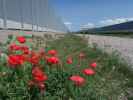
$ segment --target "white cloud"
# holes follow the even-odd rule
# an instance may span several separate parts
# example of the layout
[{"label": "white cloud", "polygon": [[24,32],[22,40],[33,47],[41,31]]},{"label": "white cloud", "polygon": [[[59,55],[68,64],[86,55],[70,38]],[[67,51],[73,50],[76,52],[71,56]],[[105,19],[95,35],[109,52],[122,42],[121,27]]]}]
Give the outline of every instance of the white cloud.
[{"label": "white cloud", "polygon": [[88,23],[84,25],[81,25],[80,28],[82,29],[90,29],[95,27],[96,26],[92,23]]},{"label": "white cloud", "polygon": [[109,19],[101,21],[100,20],[100,24],[105,25],[112,25],[121,23],[129,21],[133,21],[133,18],[117,18],[115,19]]},{"label": "white cloud", "polygon": [[65,25],[72,25],[72,23],[70,22],[64,22]]},{"label": "white cloud", "polygon": [[64,22],[64,23],[68,28],[70,31],[72,28],[72,23],[70,22]]}]

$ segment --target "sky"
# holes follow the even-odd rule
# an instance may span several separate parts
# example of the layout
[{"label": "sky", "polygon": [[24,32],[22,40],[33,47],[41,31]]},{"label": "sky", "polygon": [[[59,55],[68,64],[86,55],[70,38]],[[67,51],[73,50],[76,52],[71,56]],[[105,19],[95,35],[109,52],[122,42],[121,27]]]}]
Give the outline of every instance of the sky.
[{"label": "sky", "polygon": [[72,31],[77,31],[81,29],[88,28],[100,27],[103,26],[116,24],[128,21],[133,21],[133,0],[49,0],[53,7],[54,7],[55,11],[57,14],[62,20],[65,25]]}]

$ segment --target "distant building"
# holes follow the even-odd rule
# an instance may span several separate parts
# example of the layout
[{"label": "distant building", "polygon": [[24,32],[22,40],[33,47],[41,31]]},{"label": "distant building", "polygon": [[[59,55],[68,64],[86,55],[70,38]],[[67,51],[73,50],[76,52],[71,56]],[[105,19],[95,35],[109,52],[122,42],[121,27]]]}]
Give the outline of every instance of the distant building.
[{"label": "distant building", "polygon": [[67,32],[68,30],[64,24],[61,20],[55,13],[53,8],[49,5],[48,0],[0,0],[0,28],[3,29],[20,29],[27,30],[40,31],[44,31],[61,32]]}]

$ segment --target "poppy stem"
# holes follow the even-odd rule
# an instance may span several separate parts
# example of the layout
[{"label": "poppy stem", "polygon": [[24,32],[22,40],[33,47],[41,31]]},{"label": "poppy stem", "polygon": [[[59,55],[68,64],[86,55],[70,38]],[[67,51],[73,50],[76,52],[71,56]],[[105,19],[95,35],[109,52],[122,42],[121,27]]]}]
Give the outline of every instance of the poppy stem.
[{"label": "poppy stem", "polygon": [[76,100],[76,97],[75,96],[68,85],[65,83],[66,88],[68,95],[69,96],[73,99]]}]

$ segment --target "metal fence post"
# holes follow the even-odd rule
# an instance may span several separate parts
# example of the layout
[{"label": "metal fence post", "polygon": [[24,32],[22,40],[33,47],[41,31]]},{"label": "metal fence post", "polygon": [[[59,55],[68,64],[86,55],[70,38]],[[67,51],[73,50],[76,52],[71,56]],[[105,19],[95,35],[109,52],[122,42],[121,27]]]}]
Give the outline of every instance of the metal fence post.
[{"label": "metal fence post", "polygon": [[38,2],[40,1],[36,0],[35,0],[36,2],[36,23],[37,27],[36,31],[38,31],[38,25],[39,27],[38,23],[39,25],[38,20],[38,16],[39,16],[37,12],[38,12]]},{"label": "metal fence post", "polygon": [[31,0],[31,8],[30,6],[31,10],[31,19],[32,23],[31,21],[32,27],[32,31],[34,31],[33,28],[34,23],[33,22],[33,0]]},{"label": "metal fence post", "polygon": [[20,6],[20,14],[21,26],[22,31],[24,27],[23,14],[23,9],[22,4],[23,6],[23,0],[20,0],[19,4]]},{"label": "metal fence post", "polygon": [[6,8],[6,0],[2,0],[3,6],[3,20],[4,24],[3,22],[4,26],[4,29],[7,29],[7,21]]}]

